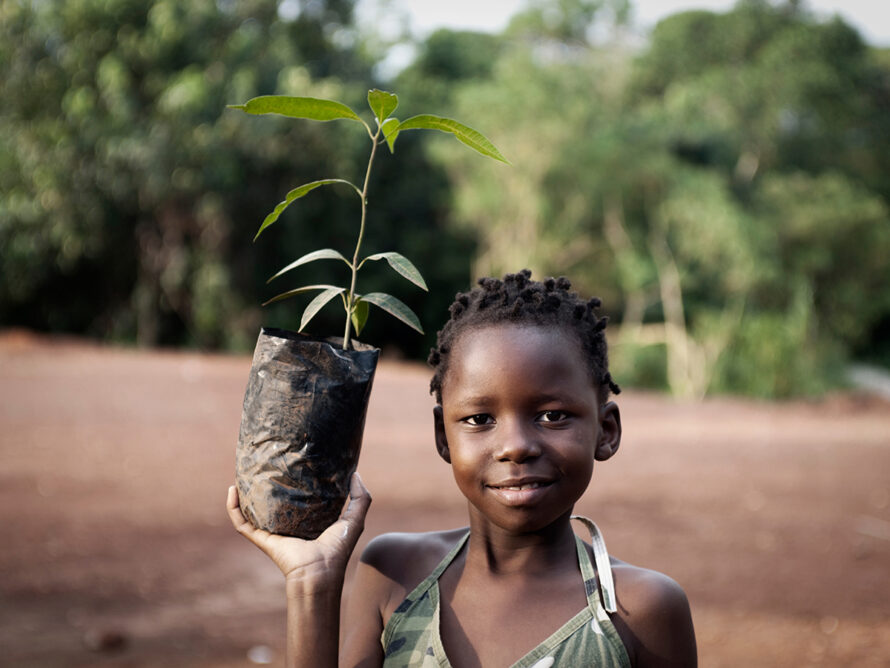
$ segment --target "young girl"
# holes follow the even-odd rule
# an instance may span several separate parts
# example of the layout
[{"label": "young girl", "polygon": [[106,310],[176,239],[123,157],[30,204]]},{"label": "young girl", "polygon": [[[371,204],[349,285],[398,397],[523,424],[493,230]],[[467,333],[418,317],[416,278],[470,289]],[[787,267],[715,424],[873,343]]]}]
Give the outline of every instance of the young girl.
[{"label": "young girl", "polygon": [[[600,300],[581,301],[565,278],[535,282],[527,269],[500,280],[485,278],[475,290],[458,295],[429,360],[436,370],[430,385],[438,403],[434,410],[435,440],[439,455],[451,465],[455,481],[468,502],[469,528],[418,534],[386,534],[371,541],[362,555],[344,618],[343,646],[338,648],[341,595],[346,564],[360,534],[371,499],[357,474],[352,481],[349,503],[343,517],[313,542],[275,535],[253,528],[240,513],[235,487],[229,489],[228,508],[234,527],[268,554],[285,574],[288,608],[287,631],[288,666],[388,666],[529,667],[696,667],[696,646],[688,602],[682,589],[669,577],[610,558],[594,523],[572,516],[573,506],[588,487],[595,461],[606,461],[618,450],[621,434],[620,410],[608,397],[620,391],[609,375],[603,318],[594,315]],[[590,532],[591,545],[576,537],[571,520]]]}]

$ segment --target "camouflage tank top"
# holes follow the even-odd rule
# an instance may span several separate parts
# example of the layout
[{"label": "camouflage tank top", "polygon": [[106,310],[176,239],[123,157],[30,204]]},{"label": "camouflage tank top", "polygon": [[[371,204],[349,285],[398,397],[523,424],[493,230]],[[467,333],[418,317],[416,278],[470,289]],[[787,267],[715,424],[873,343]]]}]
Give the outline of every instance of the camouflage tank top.
[{"label": "camouflage tank top", "polygon": [[[590,667],[605,668],[630,668],[630,661],[623,644],[607,613],[616,611],[614,583],[605,544],[596,525],[586,518],[574,516],[590,530],[596,565],[596,572],[583,542],[576,535],[576,547],[588,605],[570,619],[557,631],[514,664],[512,668]],[[409,594],[388,620],[381,638],[385,656],[383,667],[438,668],[451,668],[439,632],[440,605],[438,579],[464,546],[469,535],[468,531],[430,575]]]}]

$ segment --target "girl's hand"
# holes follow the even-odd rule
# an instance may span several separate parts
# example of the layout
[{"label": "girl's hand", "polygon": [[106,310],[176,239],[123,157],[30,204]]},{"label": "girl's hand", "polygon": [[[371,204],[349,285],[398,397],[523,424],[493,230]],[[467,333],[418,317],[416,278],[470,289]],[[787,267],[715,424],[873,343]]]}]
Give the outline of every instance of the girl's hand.
[{"label": "girl's hand", "polygon": [[240,509],[236,486],[228,487],[227,510],[234,528],[269,556],[285,576],[289,595],[296,596],[319,593],[332,588],[339,590],[342,586],[346,565],[364,527],[364,520],[371,502],[370,494],[364,486],[358,473],[354,473],[350,482],[349,503],[341,518],[329,527],[314,540],[278,535],[256,528],[245,518]]}]

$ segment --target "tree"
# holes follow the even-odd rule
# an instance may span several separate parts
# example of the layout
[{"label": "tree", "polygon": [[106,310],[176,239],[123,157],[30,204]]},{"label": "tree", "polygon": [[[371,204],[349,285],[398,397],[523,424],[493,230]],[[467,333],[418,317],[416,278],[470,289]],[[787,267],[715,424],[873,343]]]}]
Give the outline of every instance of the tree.
[{"label": "tree", "polygon": [[540,4],[511,24],[511,48],[502,50],[488,81],[456,83],[452,97],[468,107],[487,109],[491,117],[512,119],[494,138],[518,167],[505,177],[476,173],[461,179],[471,167],[444,149],[439,155],[456,181],[456,211],[481,239],[475,273],[498,273],[527,265],[541,273],[564,272],[580,278],[580,287],[602,294],[622,317],[614,359],[619,380],[665,382],[676,395],[699,397],[710,391],[743,391],[770,397],[822,391],[836,381],[843,356],[874,337],[890,310],[882,262],[889,252],[886,180],[878,176],[887,156],[887,75],[853,30],[837,19],[821,24],[799,7],[747,1],[728,13],[690,12],[671,17],[657,26],[649,46],[634,62],[619,49],[603,50],[583,35],[609,34],[609,29],[547,30],[543,17],[558,15],[562,3]]},{"label": "tree", "polygon": [[[636,83],[637,106],[664,109],[670,150],[681,162],[705,168],[721,179],[733,196],[723,211],[739,208],[744,212],[748,253],[757,259],[744,291],[745,311],[726,344],[741,353],[716,365],[712,379],[715,389],[733,389],[743,384],[740,366],[748,366],[748,390],[771,396],[825,389],[842,353],[858,343],[888,309],[887,292],[875,286],[888,245],[888,210],[871,169],[871,160],[886,153],[887,137],[873,131],[885,114],[878,100],[874,67],[857,33],[839,20],[819,24],[797,8],[774,8],[763,3],[744,2],[724,16],[698,12],[671,17],[656,28],[650,51],[639,60]],[[695,290],[696,267],[687,265],[686,293],[690,308],[688,323],[693,328],[715,304]],[[781,350],[781,354],[763,355],[755,347]],[[755,346],[751,341],[752,329],[761,337]],[[863,136],[867,136],[871,148],[863,150]]]},{"label": "tree", "polygon": [[236,286],[254,284],[253,272],[238,251],[249,240],[257,210],[252,203],[273,198],[288,172],[336,160],[339,152],[325,132],[291,128],[282,136],[281,127],[245,128],[223,112],[225,104],[275,90],[306,95],[341,88],[341,78],[368,77],[369,66],[333,42],[336,32],[348,30],[352,3],[338,0],[300,4],[294,16],[273,0],[226,3],[115,0],[28,2],[23,0],[2,3],[0,22],[2,52],[0,138],[0,249],[5,280],[0,288],[0,311],[4,322],[114,336],[134,336],[142,344],[181,341],[183,329],[189,341],[206,346],[236,344],[254,334],[257,323]]},{"label": "tree", "polygon": [[[570,226],[556,224],[549,215],[552,202],[545,194],[552,176],[559,168],[560,148],[577,140],[578,127],[588,127],[603,107],[597,95],[612,81],[605,49],[596,49],[591,42],[593,21],[608,8],[624,4],[573,0],[559,3],[535,3],[512,20],[504,37],[486,52],[495,54],[486,67],[477,67],[469,77],[447,79],[449,86],[442,98],[451,100],[457,115],[474,119],[498,145],[509,146],[510,170],[473,166],[451,147],[442,143],[434,154],[447,168],[454,187],[455,215],[460,226],[474,231],[479,243],[473,269],[474,276],[499,274],[526,266],[540,273],[574,265],[587,258],[590,247],[577,239]],[[407,73],[409,80],[428,76],[423,58]],[[435,36],[440,51],[447,35]],[[450,35],[455,45],[467,36]],[[592,79],[603,82],[598,86],[591,86]]]}]

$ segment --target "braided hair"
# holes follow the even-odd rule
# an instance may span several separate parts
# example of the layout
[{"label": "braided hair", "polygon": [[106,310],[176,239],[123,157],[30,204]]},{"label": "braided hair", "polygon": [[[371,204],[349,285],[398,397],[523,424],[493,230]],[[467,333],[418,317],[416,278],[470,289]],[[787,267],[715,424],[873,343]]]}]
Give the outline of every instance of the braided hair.
[{"label": "braided hair", "polygon": [[548,278],[540,282],[531,280],[531,271],[524,269],[515,274],[506,274],[503,279],[483,278],[478,280],[478,287],[464,293],[457,293],[455,302],[450,306],[450,318],[438,333],[436,346],[431,351],[428,361],[435,371],[430,383],[430,391],[440,404],[442,399],[442,383],[448,369],[449,356],[457,338],[465,330],[494,324],[524,324],[562,327],[576,334],[581,343],[592,379],[602,401],[606,400],[611,392],[618,394],[621,390],[612,379],[608,369],[607,345],[604,331],[608,320],[607,316],[597,317],[594,310],[601,306],[601,300],[595,297],[585,301],[572,291],[570,282],[566,277]]}]

